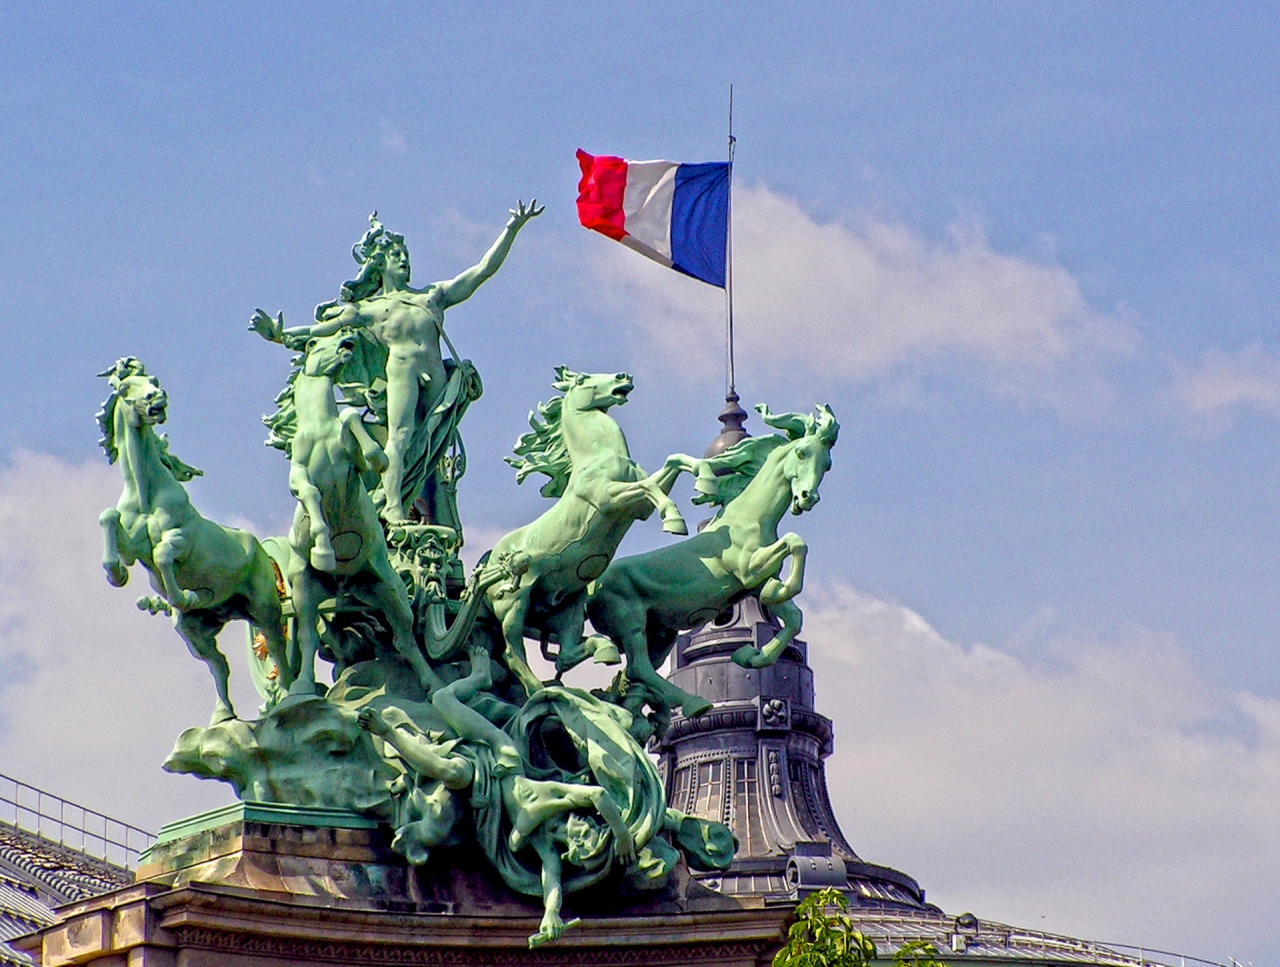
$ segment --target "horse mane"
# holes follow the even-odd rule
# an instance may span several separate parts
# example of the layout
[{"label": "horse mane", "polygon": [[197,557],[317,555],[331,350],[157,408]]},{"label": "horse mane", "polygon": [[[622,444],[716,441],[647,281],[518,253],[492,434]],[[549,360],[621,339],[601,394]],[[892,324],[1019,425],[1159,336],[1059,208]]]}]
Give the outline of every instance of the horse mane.
[{"label": "horse mane", "polygon": [[279,449],[291,458],[292,441],[297,431],[297,417],[294,397],[297,378],[301,371],[304,355],[298,355],[291,360],[292,368],[285,386],[275,398],[276,413],[262,416],[262,421],[269,431],[265,445]]},{"label": "horse mane", "polygon": [[815,407],[817,416],[795,413],[773,414],[763,402],[755,407],[766,425],[782,431],[783,435],[775,434],[759,437],[747,437],[717,456],[699,462],[695,485],[698,495],[691,500],[695,504],[713,504],[722,507],[740,495],[753,478],[757,475],[768,457],[778,446],[812,436],[827,448],[835,444],[839,427],[829,406],[821,403]]},{"label": "horse mane", "polygon": [[102,437],[98,442],[106,454],[109,464],[114,464],[118,457],[118,448],[116,444],[114,432],[114,414],[118,399],[118,393],[113,387],[97,414],[96,418]]},{"label": "horse mane", "polygon": [[[114,464],[118,458],[118,445],[115,438],[114,416],[119,399],[119,388],[126,378],[147,375],[144,364],[135,357],[120,357],[112,367],[97,375],[108,379],[111,390],[95,417],[102,435],[99,444],[107,455],[109,464]],[[197,476],[202,476],[203,472],[197,468],[187,464],[169,451],[169,442],[167,434],[157,434],[159,459],[178,482],[186,482]]]},{"label": "horse mane", "polygon": [[157,438],[159,446],[159,458],[162,463],[170,472],[178,482],[185,483],[197,476],[203,476],[203,471],[186,463],[169,451],[169,442],[167,434],[158,434]]},{"label": "horse mane", "polygon": [[771,453],[780,446],[789,441],[776,433],[760,437],[747,437],[717,456],[699,462],[695,485],[698,495],[692,498],[693,504],[713,504],[721,508],[741,494],[758,473]]},{"label": "horse mane", "polygon": [[102,436],[99,444],[106,454],[110,465],[114,464],[118,457],[118,447],[115,439],[114,426],[114,416],[119,395],[118,391],[123,380],[135,375],[146,375],[145,365],[134,356],[120,357],[111,367],[96,375],[109,381],[110,393],[95,416]]},{"label": "horse mane", "polygon": [[563,436],[561,421],[564,397],[555,397],[528,414],[531,432],[523,434],[513,448],[515,455],[503,459],[516,470],[516,478],[518,485],[534,472],[546,474],[550,479],[539,491],[544,497],[557,498],[564,494],[572,467],[572,462]]},{"label": "horse mane", "polygon": [[[341,390],[344,403],[364,408],[385,425],[386,419],[385,374],[386,349],[365,329],[351,329],[358,337],[352,360],[341,369],[334,384]],[[292,442],[297,432],[297,419],[295,399],[296,381],[303,368],[309,337],[286,339],[286,346],[299,352],[291,360],[291,370],[284,387],[275,398],[276,412],[261,418],[269,432],[265,445],[279,449],[291,458]]]}]

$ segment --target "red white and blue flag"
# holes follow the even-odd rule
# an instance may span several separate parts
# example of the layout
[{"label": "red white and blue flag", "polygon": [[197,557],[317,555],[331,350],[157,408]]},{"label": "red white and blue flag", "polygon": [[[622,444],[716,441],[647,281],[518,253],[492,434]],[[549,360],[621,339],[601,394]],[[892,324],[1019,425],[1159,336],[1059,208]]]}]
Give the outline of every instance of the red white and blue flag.
[{"label": "red white and blue flag", "polygon": [[581,225],[603,234],[668,267],[715,286],[725,287],[729,207],[730,165],[726,162],[683,164],[667,161],[631,161],[611,156],[594,157],[579,149],[576,154],[582,171],[577,204]]}]

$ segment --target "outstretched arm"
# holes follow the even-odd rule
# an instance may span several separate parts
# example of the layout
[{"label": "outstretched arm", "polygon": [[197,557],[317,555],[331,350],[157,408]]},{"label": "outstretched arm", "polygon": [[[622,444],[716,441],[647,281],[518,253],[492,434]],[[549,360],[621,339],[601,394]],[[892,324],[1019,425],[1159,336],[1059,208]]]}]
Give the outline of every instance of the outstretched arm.
[{"label": "outstretched arm", "polygon": [[543,895],[544,913],[538,933],[531,935],[527,942],[531,950],[557,939],[567,930],[580,924],[580,919],[576,918],[567,923],[562,920],[560,914],[563,898],[561,857],[550,837],[544,834],[536,837],[533,843],[541,861],[541,883]]},{"label": "outstretched arm", "polygon": [[511,210],[509,219],[499,237],[476,265],[466,270],[450,281],[440,284],[444,309],[459,303],[470,297],[480,285],[494,274],[502,264],[518,231],[528,220],[541,214],[546,209],[538,207],[535,199],[526,207],[523,202],[517,202],[517,208]]},{"label": "outstretched arm", "polygon": [[345,326],[358,326],[362,321],[355,304],[346,304],[329,309],[322,320],[313,325],[309,325],[285,328],[282,311],[273,319],[261,308],[256,309],[250,320],[249,329],[271,342],[282,343],[288,338],[305,338],[330,335]]}]

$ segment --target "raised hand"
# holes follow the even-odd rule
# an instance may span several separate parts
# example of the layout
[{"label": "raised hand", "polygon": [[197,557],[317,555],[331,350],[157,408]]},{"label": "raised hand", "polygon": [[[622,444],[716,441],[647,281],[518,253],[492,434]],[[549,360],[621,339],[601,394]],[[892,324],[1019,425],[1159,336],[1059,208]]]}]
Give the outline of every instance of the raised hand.
[{"label": "raised hand", "polygon": [[514,229],[519,229],[529,220],[543,213],[545,206],[538,207],[536,198],[531,200],[530,204],[526,207],[522,201],[518,201],[516,208],[510,210],[510,217],[507,225]]},{"label": "raised hand", "polygon": [[283,312],[279,312],[275,320],[261,308],[257,308],[251,318],[249,326],[249,330],[257,333],[269,341],[279,343],[283,341],[284,324],[283,319]]},{"label": "raised hand", "polygon": [[390,727],[385,721],[377,710],[366,706],[358,714],[357,720],[359,727],[377,735],[384,736],[390,732]]}]

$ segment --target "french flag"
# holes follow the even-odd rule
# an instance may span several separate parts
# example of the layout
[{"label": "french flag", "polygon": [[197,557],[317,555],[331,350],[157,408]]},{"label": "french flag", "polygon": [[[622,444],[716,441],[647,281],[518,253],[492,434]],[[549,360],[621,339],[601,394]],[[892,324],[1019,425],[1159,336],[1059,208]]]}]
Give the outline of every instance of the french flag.
[{"label": "french flag", "polygon": [[579,148],[576,155],[582,171],[577,204],[581,225],[603,234],[668,267],[715,286],[725,287],[729,209],[730,163],[723,162],[684,164],[667,161],[630,161],[614,156],[591,156]]}]

